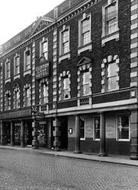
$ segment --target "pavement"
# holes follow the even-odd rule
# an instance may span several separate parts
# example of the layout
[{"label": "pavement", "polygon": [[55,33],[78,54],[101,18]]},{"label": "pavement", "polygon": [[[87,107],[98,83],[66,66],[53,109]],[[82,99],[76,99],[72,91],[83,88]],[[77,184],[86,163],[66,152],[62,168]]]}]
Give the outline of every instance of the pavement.
[{"label": "pavement", "polygon": [[116,164],[120,164],[134,166],[138,166],[138,160],[132,160],[128,157],[130,156],[113,155],[104,156],[104,157],[96,155],[96,154],[81,153],[77,153],[77,154],[72,152],[66,151],[57,151],[44,148],[33,149],[32,147],[25,147],[23,148],[19,146],[5,146],[0,145],[0,149],[7,149],[21,151],[27,151],[31,153],[38,153],[47,155],[51,155],[55,156],[64,157],[75,159],[87,160],[92,161],[103,162]]}]

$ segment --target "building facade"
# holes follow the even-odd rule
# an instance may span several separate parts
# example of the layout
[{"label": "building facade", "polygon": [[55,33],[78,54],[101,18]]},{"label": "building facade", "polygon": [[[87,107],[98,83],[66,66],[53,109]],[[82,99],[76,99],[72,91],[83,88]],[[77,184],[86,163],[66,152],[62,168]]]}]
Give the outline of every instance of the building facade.
[{"label": "building facade", "polygon": [[72,151],[77,153],[81,152],[96,153],[102,156],[110,154],[117,154],[130,155],[131,159],[138,159],[138,47],[138,0],[78,0],[74,2],[73,0],[67,0],[45,15],[37,19],[34,23],[7,42],[2,47],[2,52],[0,56],[0,134],[1,144],[18,145],[24,146],[31,145],[34,147],[41,146],[52,148]]}]

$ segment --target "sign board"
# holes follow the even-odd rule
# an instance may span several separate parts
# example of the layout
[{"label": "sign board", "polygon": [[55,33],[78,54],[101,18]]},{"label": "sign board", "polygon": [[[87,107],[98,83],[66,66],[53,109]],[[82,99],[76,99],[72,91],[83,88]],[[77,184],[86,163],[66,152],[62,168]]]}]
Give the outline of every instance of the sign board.
[{"label": "sign board", "polygon": [[41,79],[41,78],[49,76],[49,62],[48,64],[44,64],[40,66],[37,66],[36,69],[36,76],[35,74],[36,78],[37,79]]}]

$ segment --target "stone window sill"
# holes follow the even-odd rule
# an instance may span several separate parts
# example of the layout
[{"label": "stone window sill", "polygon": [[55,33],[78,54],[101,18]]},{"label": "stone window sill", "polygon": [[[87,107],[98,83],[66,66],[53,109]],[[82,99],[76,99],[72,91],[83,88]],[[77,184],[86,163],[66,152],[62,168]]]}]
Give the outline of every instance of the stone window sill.
[{"label": "stone window sill", "polygon": [[26,75],[31,74],[31,70],[27,70],[26,72],[25,70],[23,75],[25,76]]},{"label": "stone window sill", "polygon": [[14,80],[17,80],[15,79],[20,78],[20,74],[14,76]]},{"label": "stone window sill", "polygon": [[115,39],[117,42],[119,39],[119,30],[115,31],[114,33],[104,36],[102,36],[102,46],[104,46],[106,42],[108,42]]},{"label": "stone window sill", "polygon": [[60,62],[65,59],[70,59],[70,53],[71,52],[67,53],[63,55],[62,54],[59,58],[59,62]]},{"label": "stone window sill", "polygon": [[11,82],[11,78],[7,79],[5,79],[5,84],[9,82]]},{"label": "stone window sill", "polygon": [[87,50],[92,51],[92,44],[90,43],[86,45],[78,48],[78,55],[81,55],[79,54]]}]

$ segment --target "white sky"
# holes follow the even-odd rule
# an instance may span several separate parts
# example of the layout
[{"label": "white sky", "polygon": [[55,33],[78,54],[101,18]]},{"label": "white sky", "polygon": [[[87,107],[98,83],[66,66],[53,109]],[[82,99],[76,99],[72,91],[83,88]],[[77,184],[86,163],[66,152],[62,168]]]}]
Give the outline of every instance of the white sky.
[{"label": "white sky", "polygon": [[22,30],[35,21],[37,17],[42,16],[48,12],[62,2],[64,1],[62,0],[0,0],[0,45],[5,42],[7,41]]}]

